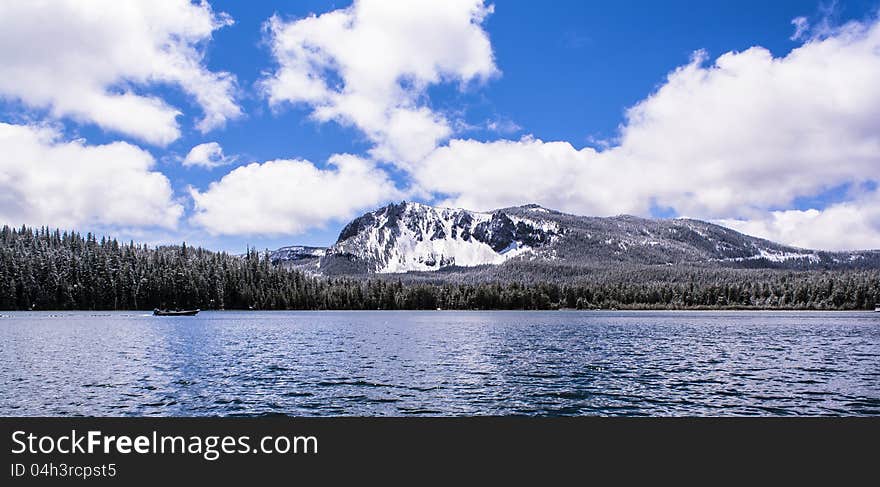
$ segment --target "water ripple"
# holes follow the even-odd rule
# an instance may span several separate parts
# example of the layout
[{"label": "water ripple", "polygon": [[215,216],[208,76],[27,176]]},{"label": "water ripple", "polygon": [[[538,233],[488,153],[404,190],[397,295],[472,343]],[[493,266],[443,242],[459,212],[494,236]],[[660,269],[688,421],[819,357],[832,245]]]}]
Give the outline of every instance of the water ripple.
[{"label": "water ripple", "polygon": [[725,415],[880,415],[880,316],[872,313],[632,312],[204,312],[189,318],[158,318],[139,313],[4,312],[0,330],[0,415],[176,416],[481,415],[660,415],[664,416]]}]

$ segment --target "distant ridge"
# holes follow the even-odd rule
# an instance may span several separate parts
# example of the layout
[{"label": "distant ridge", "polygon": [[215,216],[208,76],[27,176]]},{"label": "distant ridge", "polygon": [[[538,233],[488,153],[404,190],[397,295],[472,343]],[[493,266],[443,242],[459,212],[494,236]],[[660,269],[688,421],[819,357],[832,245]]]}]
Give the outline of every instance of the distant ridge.
[{"label": "distant ridge", "polygon": [[722,226],[694,219],[654,219],[623,215],[611,217],[590,217],[573,215],[531,204],[484,212],[436,207],[418,203],[403,202],[390,204],[356,218],[344,227],[335,244],[327,248],[294,246],[281,248],[271,254],[272,261],[322,275],[359,275],[452,270],[479,272],[488,267],[515,266],[519,271],[540,276],[539,267],[558,266],[591,268],[625,264],[657,266],[680,265],[709,267],[774,268],[812,270],[880,268],[880,251],[831,252],[797,248],[746,235]]}]

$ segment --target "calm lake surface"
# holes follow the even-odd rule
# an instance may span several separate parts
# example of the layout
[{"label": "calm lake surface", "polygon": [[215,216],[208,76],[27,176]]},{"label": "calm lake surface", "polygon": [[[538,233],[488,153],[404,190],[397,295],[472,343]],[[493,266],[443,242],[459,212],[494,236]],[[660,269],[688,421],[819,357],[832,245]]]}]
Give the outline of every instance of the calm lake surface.
[{"label": "calm lake surface", "polygon": [[700,415],[880,415],[880,313],[769,312],[430,312],[226,312],[203,312],[195,317],[154,317],[142,312],[0,312],[0,415],[191,416],[214,415]]}]

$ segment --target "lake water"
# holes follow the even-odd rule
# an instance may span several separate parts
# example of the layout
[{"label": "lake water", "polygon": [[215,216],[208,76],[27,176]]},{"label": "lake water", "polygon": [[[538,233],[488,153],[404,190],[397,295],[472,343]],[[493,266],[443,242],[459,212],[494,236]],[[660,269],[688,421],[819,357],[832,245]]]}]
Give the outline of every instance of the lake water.
[{"label": "lake water", "polygon": [[141,312],[0,312],[0,415],[186,416],[225,415],[700,415],[880,415],[880,313],[766,312],[444,312],[226,312],[203,312],[195,317],[154,317]]}]

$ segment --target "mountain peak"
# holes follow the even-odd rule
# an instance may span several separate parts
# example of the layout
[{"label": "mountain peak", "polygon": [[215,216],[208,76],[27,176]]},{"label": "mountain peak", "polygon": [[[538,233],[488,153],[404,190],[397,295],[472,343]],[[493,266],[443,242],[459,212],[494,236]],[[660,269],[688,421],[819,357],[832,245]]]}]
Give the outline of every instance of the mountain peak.
[{"label": "mountain peak", "polygon": [[356,218],[343,229],[334,245],[327,250],[327,255],[320,260],[322,270],[343,268],[346,272],[353,270],[365,272],[397,272],[437,270],[448,267],[468,267],[502,263],[514,257],[538,250],[548,245],[561,234],[558,224],[532,218],[506,211],[482,212],[439,207],[403,201],[391,204]]},{"label": "mountain peak", "polygon": [[[880,251],[846,252],[824,252],[792,247],[749,236],[712,223],[691,219],[654,219],[628,215],[609,217],[587,217],[568,214],[546,208],[536,203],[484,212],[437,207],[415,202],[400,201],[361,215],[345,226],[335,244],[325,250],[290,248],[281,256],[325,274],[367,274],[471,268],[489,265],[541,273],[552,272],[573,277],[587,273],[597,266],[636,265],[689,265],[705,267],[751,267],[801,269],[859,268],[880,268]],[[515,267],[505,266],[511,261],[516,261]]]},{"label": "mountain peak", "polygon": [[520,212],[530,214],[539,215],[543,213],[562,214],[559,210],[551,209],[536,203],[524,204],[524,205],[501,208],[493,211],[502,212]]}]

